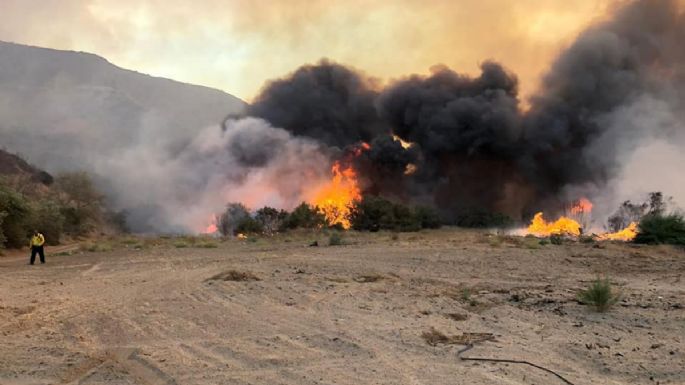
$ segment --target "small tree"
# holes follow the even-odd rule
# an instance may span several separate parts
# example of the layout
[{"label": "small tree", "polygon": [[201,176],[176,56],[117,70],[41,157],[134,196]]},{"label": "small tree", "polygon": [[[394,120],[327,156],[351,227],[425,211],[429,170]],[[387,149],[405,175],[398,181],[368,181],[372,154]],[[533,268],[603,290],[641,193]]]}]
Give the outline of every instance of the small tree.
[{"label": "small tree", "polygon": [[288,216],[287,212],[283,210],[280,211],[274,208],[268,207],[264,207],[256,211],[255,219],[259,224],[262,228],[264,233],[271,235],[278,231],[281,227]]},{"label": "small tree", "polygon": [[235,235],[238,227],[245,219],[251,217],[248,210],[242,203],[230,203],[226,206],[226,210],[217,218],[217,227],[219,232],[224,236],[230,236]]}]

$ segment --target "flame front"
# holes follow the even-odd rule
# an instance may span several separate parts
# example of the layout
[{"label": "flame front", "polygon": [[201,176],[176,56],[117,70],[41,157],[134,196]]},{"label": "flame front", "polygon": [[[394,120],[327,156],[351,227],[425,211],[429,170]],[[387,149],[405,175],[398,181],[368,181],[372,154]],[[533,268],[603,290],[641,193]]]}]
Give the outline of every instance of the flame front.
[{"label": "flame front", "polygon": [[638,223],[632,222],[629,226],[619,231],[614,233],[604,234],[600,236],[600,239],[605,240],[630,241],[634,239],[637,235],[637,231]]},{"label": "flame front", "polygon": [[530,225],[527,230],[529,234],[544,237],[552,235],[570,235],[579,236],[581,233],[581,225],[576,221],[567,217],[561,217],[554,222],[546,222],[543,217],[543,213],[539,212],[534,217]]},{"label": "flame front", "polygon": [[355,201],[361,200],[361,191],[358,185],[357,175],[355,171],[352,167],[343,167],[339,162],[335,162],[332,167],[333,179],[313,193],[313,198],[310,203],[317,206],[324,215],[329,225],[333,225],[340,224],[343,228],[348,229],[351,227],[350,216],[352,206]]}]

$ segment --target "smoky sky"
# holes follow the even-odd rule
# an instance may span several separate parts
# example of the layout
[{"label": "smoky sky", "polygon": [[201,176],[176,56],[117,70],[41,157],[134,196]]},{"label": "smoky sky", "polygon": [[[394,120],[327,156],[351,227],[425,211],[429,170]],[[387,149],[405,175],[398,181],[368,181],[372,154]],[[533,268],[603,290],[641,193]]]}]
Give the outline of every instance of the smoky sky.
[{"label": "smoky sky", "polygon": [[[363,141],[377,144],[365,158],[377,158],[361,169],[369,181],[367,193],[391,193],[409,200],[432,194],[432,202],[453,216],[466,209],[475,208],[491,211],[503,211],[519,219],[550,203],[561,204],[611,187],[607,184],[621,171],[621,163],[645,138],[677,135],[682,132],[685,61],[685,19],[676,1],[645,0],[632,2],[616,11],[612,18],[585,31],[554,61],[539,90],[530,100],[530,110],[521,108],[517,77],[501,63],[484,61],[479,76],[469,76],[444,66],[435,66],[429,76],[413,75],[393,81],[380,90],[370,79],[348,67],[328,61],[302,67],[289,76],[269,83],[258,96],[248,113],[263,118],[295,135],[312,138],[331,146],[341,147]],[[637,111],[645,112],[663,124],[649,124],[645,119],[628,119]],[[392,140],[391,133],[414,145],[410,151]],[[417,166],[417,171],[408,175],[396,171],[410,163]]]}]

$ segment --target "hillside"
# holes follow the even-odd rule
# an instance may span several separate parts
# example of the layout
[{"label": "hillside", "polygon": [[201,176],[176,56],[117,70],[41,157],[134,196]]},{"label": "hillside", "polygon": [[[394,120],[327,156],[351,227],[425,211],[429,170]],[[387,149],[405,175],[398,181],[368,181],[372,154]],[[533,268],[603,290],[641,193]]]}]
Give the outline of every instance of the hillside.
[{"label": "hillside", "polygon": [[23,155],[31,162],[52,172],[68,169],[78,168],[96,172],[103,169],[100,159],[121,156],[133,146],[144,144],[172,153],[185,146],[198,130],[221,121],[227,114],[239,112],[246,105],[240,99],[218,90],[150,76],[120,68],[93,54],[39,48],[0,42],[0,146]]},{"label": "hillside", "polygon": [[18,156],[10,153],[1,149],[0,150],[0,177],[18,177],[27,178],[34,182],[41,183],[47,185],[51,184],[53,180],[52,176],[46,172],[34,167]]}]

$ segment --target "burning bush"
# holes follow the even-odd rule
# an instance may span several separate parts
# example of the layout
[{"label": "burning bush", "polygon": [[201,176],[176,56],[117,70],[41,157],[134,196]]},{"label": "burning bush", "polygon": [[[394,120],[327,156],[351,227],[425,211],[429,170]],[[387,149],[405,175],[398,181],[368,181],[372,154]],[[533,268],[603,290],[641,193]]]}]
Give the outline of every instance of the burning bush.
[{"label": "burning bush", "polygon": [[685,221],[682,215],[678,214],[663,215],[655,214],[644,216],[639,224],[639,230],[634,240],[635,243],[652,244],[664,244],[685,245]]}]

